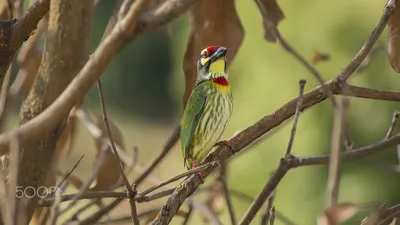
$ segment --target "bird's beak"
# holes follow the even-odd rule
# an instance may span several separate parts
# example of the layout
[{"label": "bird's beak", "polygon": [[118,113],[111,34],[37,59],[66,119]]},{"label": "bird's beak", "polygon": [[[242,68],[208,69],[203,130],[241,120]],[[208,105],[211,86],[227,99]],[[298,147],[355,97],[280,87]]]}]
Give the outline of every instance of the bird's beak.
[{"label": "bird's beak", "polygon": [[211,62],[211,63],[216,61],[221,58],[226,56],[227,49],[225,47],[221,47],[216,50],[218,51],[214,51],[216,52],[211,56],[209,61]]}]

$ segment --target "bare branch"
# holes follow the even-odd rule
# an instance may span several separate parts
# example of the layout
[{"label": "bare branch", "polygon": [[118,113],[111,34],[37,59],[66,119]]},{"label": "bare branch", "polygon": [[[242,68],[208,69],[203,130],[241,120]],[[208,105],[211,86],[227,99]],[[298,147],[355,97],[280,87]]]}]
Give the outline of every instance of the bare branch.
[{"label": "bare branch", "polygon": [[203,171],[208,168],[213,166],[217,163],[214,162],[212,162],[195,168],[187,171],[183,173],[166,180],[157,185],[154,186],[146,190],[139,194],[137,195],[139,196],[143,196],[148,194],[159,188],[164,186],[168,184],[176,181],[182,178],[189,176],[193,174],[197,174],[199,172]]},{"label": "bare branch", "polygon": [[[279,42],[284,49],[290,54],[294,56],[303,66],[307,68],[317,80],[320,84],[322,86],[325,82],[321,74],[302,56],[284,39],[276,26],[272,27],[271,28],[271,32],[279,41]],[[267,12],[266,10],[262,4],[260,4],[259,0],[255,0],[255,1],[257,5],[264,17],[265,18],[271,18],[267,16]],[[326,91],[332,102],[333,106],[337,105],[335,100],[332,96],[332,91],[329,89],[324,87],[324,91]]]},{"label": "bare branch", "polygon": [[73,172],[77,167],[83,158],[84,156],[83,154],[78,161],[77,161],[73,167],[66,175],[62,180],[62,181],[56,186],[61,187],[63,184]]},{"label": "bare branch", "polygon": [[26,123],[18,128],[0,135],[0,153],[5,154],[8,150],[9,136],[16,135],[19,139],[22,147],[30,142],[38,139],[52,130],[67,116],[69,112],[76,102],[80,101],[90,88],[97,80],[106,67],[117,53],[124,47],[128,40],[127,37],[133,38],[136,35],[144,31],[166,23],[179,16],[197,0],[170,0],[165,2],[155,9],[143,15],[139,21],[138,27],[136,27],[137,18],[140,7],[144,2],[144,0],[139,0],[134,2],[126,16],[118,22],[112,31],[99,46],[88,62],[55,102],[33,120]]},{"label": "bare branch", "polygon": [[[133,224],[136,225],[140,225],[139,219],[138,219],[136,203],[134,199],[133,198],[135,197],[128,194],[129,196],[129,201],[131,209],[131,219]],[[131,190],[135,195],[137,191],[136,188],[136,184],[133,184],[132,186],[132,190]]]},{"label": "bare branch", "polygon": [[367,56],[380,36],[387,24],[389,20],[389,19],[393,12],[398,2],[398,0],[388,0],[384,8],[384,11],[382,16],[378,24],[374,30],[372,32],[369,38],[368,39],[357,54],[347,66],[339,73],[338,78],[342,80],[346,80],[351,76],[364,60]]},{"label": "bare branch", "polygon": [[[21,108],[20,124],[24,124],[39,115],[56,100],[62,92],[74,78],[76,74],[83,66],[88,58],[92,20],[93,20],[93,0],[88,0],[83,2],[79,0],[72,0],[67,2],[60,0],[52,0],[51,8],[49,14],[49,20],[48,29],[53,31],[47,34],[45,45],[45,50],[43,60],[33,86],[25,100]],[[68,115],[66,115],[56,125],[53,129],[46,133],[37,140],[28,146],[24,146],[21,140],[21,159],[24,163],[20,164],[19,170],[18,185],[22,187],[33,187],[29,194],[35,197],[28,199],[27,217],[31,218],[39,200],[38,196],[32,193],[40,187],[52,185],[55,174],[53,167],[54,157],[57,143],[62,132],[64,123]],[[36,28],[37,23],[33,24],[29,22],[25,24],[17,22],[16,27],[20,29],[29,30],[29,26],[35,26]],[[77,10],[68,10],[69,7],[75,8]]]},{"label": "bare branch", "polygon": [[326,195],[326,207],[330,207],[337,203],[339,192],[340,169],[341,161],[340,159],[342,143],[342,134],[344,123],[344,112],[345,102],[344,104],[345,99],[342,99],[337,105],[334,109],[334,116],[332,132],[331,137],[331,154],[329,166],[328,180],[327,184]]},{"label": "bare branch", "polygon": [[193,206],[190,202],[187,214],[185,217],[183,222],[182,225],[188,225],[188,222],[192,214],[193,210]]},{"label": "bare branch", "polygon": [[[268,204],[265,210],[265,214],[264,212],[262,216],[261,223],[263,225],[268,225],[269,220],[271,216],[271,211],[274,205],[274,200],[276,193],[276,188],[271,194],[268,199]],[[254,201],[253,199],[250,201]],[[274,173],[270,174],[273,175],[273,174]]]},{"label": "bare branch", "polygon": [[[90,199],[111,198],[124,199],[129,198],[127,194],[125,192],[105,191],[93,191],[95,192],[90,192],[71,194],[62,195],[60,201],[61,202],[71,201],[76,199],[80,200],[85,199]],[[152,195],[138,196],[135,197],[134,200],[139,203],[145,202],[149,202],[169,195],[176,189],[174,188],[166,190],[165,190]],[[44,199],[43,198],[40,204],[44,207],[49,207],[53,205],[55,198],[49,197],[48,197]]]},{"label": "bare branch", "polygon": [[[397,2],[396,0],[390,0],[386,6],[380,22],[360,51],[346,68],[339,73],[336,77],[325,84],[306,93],[303,98],[304,103],[300,109],[303,110],[324,100],[328,97],[321,87],[327,87],[335,91],[341,90],[345,81],[361,63],[366,57],[380,35],[386,25],[391,14]],[[292,100],[271,114],[266,116],[255,124],[242,131],[232,139],[230,141],[235,152],[238,152],[272,129],[277,126],[290,117],[295,113],[296,100]],[[152,224],[168,224],[181,205],[187,197],[194,193],[198,186],[202,183],[199,178],[193,177],[188,179],[173,193],[160,211],[154,223]],[[208,162],[213,159],[218,159],[220,163],[224,163],[227,159],[231,157],[233,153],[228,147],[220,147],[208,158]],[[287,171],[287,165],[291,163],[290,157],[281,162],[282,171],[277,171],[271,179],[274,182],[279,181]],[[384,143],[378,144],[378,150],[385,147],[389,147],[400,142],[400,138],[396,137],[399,139],[393,138],[389,139]],[[349,155],[344,155],[351,159],[355,153],[357,157],[361,157],[370,154],[371,149],[367,148],[359,153],[359,151],[351,151]],[[269,192],[265,194],[265,198],[261,200],[263,203],[275,187],[266,187]],[[211,167],[203,173],[207,176],[217,167]],[[321,161],[325,162],[326,158],[315,158],[317,163]],[[377,151],[374,145],[372,152]]]},{"label": "bare branch", "polygon": [[385,140],[386,139],[392,136],[393,132],[399,118],[400,114],[400,113],[397,109],[393,114],[391,124],[385,136]]},{"label": "bare branch", "polygon": [[165,157],[171,150],[172,148],[179,139],[180,135],[180,125],[178,125],[173,131],[173,132],[170,137],[167,141],[164,147],[160,153],[154,160],[147,168],[139,177],[135,179],[135,183],[138,185],[143,182],[146,178],[158,165]]},{"label": "bare branch", "polygon": [[333,93],[338,94],[346,96],[362,98],[381,100],[394,101],[400,101],[400,92],[389,91],[385,90],[380,90],[361,87],[354,86],[346,83],[344,83],[342,88],[335,91]]},{"label": "bare branch", "polygon": [[76,195],[74,199],[71,200],[73,201],[62,210],[59,211],[59,214],[62,214],[66,212],[72,208],[77,202],[80,198],[80,195],[83,195],[88,189],[94,181],[105,159],[106,153],[109,149],[108,147],[108,143],[103,143],[101,147],[99,155],[95,163],[92,174],[91,175],[80,188],[78,195]]},{"label": "bare branch", "polygon": [[270,225],[274,225],[275,217],[275,207],[272,207],[271,209],[270,224]]},{"label": "bare branch", "polygon": [[[120,175],[122,177],[129,199],[131,210],[132,221],[134,225],[139,225],[139,222],[137,218],[136,205],[133,199],[136,194],[136,190],[132,190],[131,186],[125,173],[114,141],[111,131],[106,110],[103,92],[102,85],[100,80],[97,80],[97,84],[100,101],[101,110],[102,112],[103,118],[110,142],[114,157],[119,169]],[[136,185],[133,186],[136,187]]]},{"label": "bare branch", "polygon": [[237,223],[235,215],[235,210],[234,212],[232,201],[231,203],[231,198],[227,183],[226,178],[226,169],[227,165],[225,164],[220,167],[220,171],[218,179],[222,184],[223,192],[226,202],[230,216],[231,222],[232,225],[236,225]]},{"label": "bare branch", "polygon": [[294,117],[294,121],[293,126],[291,132],[291,134],[287,149],[285,156],[289,156],[291,153],[292,148],[296,132],[297,125],[300,113],[300,109],[302,105],[303,99],[303,95],[304,89],[306,82],[306,80],[300,80],[300,87],[299,96],[297,100],[296,108]]}]

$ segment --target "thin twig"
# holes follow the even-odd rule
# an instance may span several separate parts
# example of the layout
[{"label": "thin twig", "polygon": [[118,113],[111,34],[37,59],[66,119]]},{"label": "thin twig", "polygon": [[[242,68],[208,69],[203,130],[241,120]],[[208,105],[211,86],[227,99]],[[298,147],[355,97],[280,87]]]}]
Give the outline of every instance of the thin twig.
[{"label": "thin twig", "polygon": [[[218,148],[207,158],[208,162],[213,159],[217,159],[222,163],[260,137],[292,116],[294,112],[296,101],[292,100],[277,110],[261,119],[261,120],[241,132],[229,141],[235,150],[234,153],[227,147],[222,146]],[[385,7],[383,14],[378,25],[374,30],[360,51],[345,68],[339,72],[337,76],[322,86],[329,87],[332,90],[340,91],[348,78],[353,74],[354,70],[361,64],[375,43],[377,38],[381,35],[382,31],[387,24],[389,18],[392,14],[398,0],[389,0]],[[173,216],[179,209],[185,199],[195,192],[196,188],[202,183],[199,177],[192,177],[189,179],[185,180],[184,184],[177,188],[175,192],[173,193],[160,211],[154,223],[156,225],[163,224],[167,224],[172,220]],[[355,157],[362,157],[370,154],[383,148],[392,146],[396,144],[400,143],[400,137],[396,136],[387,140],[383,143],[378,144],[371,149],[358,148],[363,151],[349,151],[349,153],[343,154],[345,159],[349,159]],[[329,97],[323,90],[321,86],[312,90],[304,95],[304,103],[302,109],[303,110],[324,100]],[[287,171],[284,169],[278,173],[275,173],[271,181],[278,182]],[[212,167],[204,172],[205,177],[209,175],[217,167]],[[275,187],[271,188],[262,201],[263,203]],[[315,158],[324,162],[328,158],[321,158]],[[280,167],[286,168],[287,162]],[[290,157],[282,162],[289,161]],[[0,148],[1,146],[1,136],[0,134]]]},{"label": "thin twig", "polygon": [[56,194],[55,198],[55,202],[52,213],[50,214],[52,215],[51,222],[50,224],[52,225],[56,225],[60,214],[59,214],[61,199],[61,192],[56,191],[58,192],[54,193]]},{"label": "thin twig", "polygon": [[236,225],[237,223],[235,215],[235,213],[231,199],[230,193],[228,187],[226,179],[226,169],[227,165],[225,164],[220,167],[220,171],[219,176],[218,178],[222,185],[224,195],[228,209],[232,225]]},{"label": "thin twig", "polygon": [[[261,225],[268,225],[268,223],[271,217],[271,212],[272,208],[274,205],[274,201],[276,193],[276,189],[275,189],[268,198],[268,203],[264,213],[262,214]],[[251,200],[254,201],[254,199]],[[273,175],[272,173],[271,176]]]},{"label": "thin twig", "polygon": [[171,150],[172,148],[179,139],[180,135],[180,125],[177,125],[175,129],[174,129],[172,133],[161,152],[147,168],[139,177],[135,179],[135,183],[138,185],[142,183],[146,178],[159,164]]},{"label": "thin twig", "polygon": [[272,207],[271,210],[270,215],[271,213],[270,220],[270,225],[274,225],[275,217],[275,207]]},{"label": "thin twig", "polygon": [[361,48],[360,50],[350,63],[339,73],[338,78],[342,80],[346,80],[351,76],[364,60],[370,52],[386,26],[397,4],[398,0],[387,0],[387,3],[385,4],[384,11],[380,20],[376,27],[372,32],[368,39]]},{"label": "thin twig", "polygon": [[[397,165],[388,164],[384,162],[383,162],[377,158],[375,158],[372,156],[371,156],[366,159],[368,160],[376,165],[385,168],[383,169],[388,169],[393,172],[399,173],[400,171],[400,167]],[[389,138],[393,135],[393,132],[399,118],[400,112],[397,110],[395,110],[392,116],[392,120],[384,139],[385,140]],[[400,145],[397,145],[397,152],[399,157],[399,161],[400,161],[400,157],[399,152],[400,154],[399,147]]]},{"label": "thin twig", "polygon": [[191,216],[193,211],[193,207],[192,203],[189,203],[188,210],[188,211],[185,217],[183,223],[182,221],[182,225],[187,225],[189,220]]},{"label": "thin twig", "polygon": [[290,138],[285,156],[286,157],[290,155],[293,144],[294,139],[295,137],[297,125],[302,105],[304,88],[306,83],[306,80],[300,80],[300,87],[299,96],[297,100],[296,108],[295,113],[293,126],[291,132]]},{"label": "thin twig", "polygon": [[[246,225],[250,223],[262,206],[267,198],[268,198],[275,189],[269,190],[268,184],[273,180],[275,176],[281,172],[282,178],[289,169],[281,171],[276,171],[269,180],[264,188],[253,202],[240,223],[240,225]],[[295,114],[295,119],[292,130],[287,150],[285,155],[280,165],[281,165],[287,161],[290,161],[292,157],[291,152],[292,147],[294,139],[296,133],[296,129],[299,116],[302,105],[304,88],[306,81],[301,79],[299,83],[300,87],[299,96],[297,102]],[[270,219],[273,218],[271,214]]]},{"label": "thin twig", "polygon": [[[135,225],[140,225],[140,223],[138,217],[136,203],[134,199],[134,197],[130,196],[129,199],[130,204],[131,208],[131,215],[132,223]],[[137,190],[136,189],[136,184],[133,184],[131,189],[136,195]]]},{"label": "thin twig", "polygon": [[[122,217],[111,219],[109,219],[105,221],[98,222],[97,224],[105,224],[109,225],[110,224],[114,224],[126,222],[130,221],[130,216],[122,216]],[[160,210],[161,206],[155,206],[138,213],[138,218],[143,218],[153,214],[154,213]],[[177,215],[182,216],[186,214],[186,215],[188,214],[181,210],[177,213]]]},{"label": "thin twig", "polygon": [[[76,219],[79,215],[93,205],[100,203],[101,203],[101,198],[96,198],[84,205],[73,214],[67,221],[72,221]],[[129,176],[134,169],[137,164],[137,162],[139,150],[137,146],[134,146],[133,151],[133,157],[134,155],[132,162],[129,166],[127,170],[126,175]],[[114,185],[109,188],[108,187],[108,191],[111,191],[115,189],[124,185],[122,180],[120,180]]]},{"label": "thin twig", "polygon": [[63,184],[73,172],[77,167],[83,158],[84,156],[83,154],[75,164],[72,169],[68,172],[57,186],[60,187],[63,185]]},{"label": "thin twig", "polygon": [[107,112],[106,110],[104,97],[103,92],[102,84],[100,80],[98,80],[97,83],[98,91],[100,102],[101,109],[104,123],[108,134],[108,138],[110,139],[111,147],[115,157],[116,162],[118,166],[120,173],[120,175],[123,179],[124,184],[128,192],[131,192],[131,186],[127,178],[120,160],[119,154],[114,141],[111,130],[108,120]]},{"label": "thin twig", "polygon": [[398,121],[400,113],[397,109],[393,114],[391,124],[385,136],[385,140],[386,139],[392,136],[394,129]]},{"label": "thin twig", "polygon": [[140,196],[144,196],[168,184],[176,181],[182,178],[189,176],[193,174],[197,174],[199,172],[203,171],[208,168],[216,164],[214,163],[216,162],[212,162],[207,164],[194,168],[196,169],[192,169],[180,174],[166,180],[157,185],[154,186],[150,188],[137,195]]},{"label": "thin twig", "polygon": [[[271,31],[274,36],[276,36],[279,41],[279,42],[284,49],[290,54],[294,56],[301,64],[309,70],[326,92],[330,98],[332,102],[333,106],[336,106],[336,102],[334,98],[333,99],[332,91],[328,88],[324,87],[325,82],[322,76],[311,64],[292,47],[282,36],[279,30],[276,26],[272,27],[271,26]],[[268,19],[271,17],[267,16],[267,12],[265,8],[259,1],[260,0],[255,0],[256,3],[263,17]]]},{"label": "thin twig", "polygon": [[108,119],[105,103],[102,85],[102,84],[99,78],[97,81],[97,85],[100,102],[101,109],[103,117],[103,119],[108,135],[109,140],[110,138],[111,147],[114,157],[119,169],[120,175],[122,177],[126,190],[127,194],[129,197],[130,208],[131,210],[132,221],[134,225],[139,225],[139,220],[138,222],[137,215],[135,201],[132,199],[136,196],[136,191],[133,191],[126,175],[119,156],[112,134]]},{"label": "thin twig", "polygon": [[342,99],[337,105],[334,109],[334,115],[332,132],[331,137],[331,154],[329,166],[328,180],[327,184],[326,195],[326,207],[329,207],[337,203],[339,192],[340,169],[341,163],[340,157],[341,153],[342,139],[342,134],[344,123],[345,99]]},{"label": "thin twig", "polygon": [[[62,195],[60,200],[61,202],[70,201],[76,199],[80,200],[85,199],[90,199],[109,198],[113,198],[122,199],[129,198],[126,194],[125,192],[107,191],[93,191],[95,192],[90,192],[71,194]],[[138,196],[135,197],[134,200],[139,203],[144,202],[148,202],[170,195],[175,189],[176,188],[172,188],[164,191],[162,191],[152,195]],[[52,197],[48,197],[44,199],[43,200],[40,204],[43,207],[49,207],[53,204],[55,199]]]},{"label": "thin twig", "polygon": [[108,143],[103,142],[100,151],[99,156],[96,161],[94,166],[93,171],[89,179],[86,180],[84,184],[80,187],[79,194],[75,196],[75,197],[69,205],[62,210],[59,211],[59,214],[62,214],[71,209],[77,202],[80,198],[80,195],[83,195],[87,190],[96,178],[97,175],[105,159],[106,151],[108,151]]}]

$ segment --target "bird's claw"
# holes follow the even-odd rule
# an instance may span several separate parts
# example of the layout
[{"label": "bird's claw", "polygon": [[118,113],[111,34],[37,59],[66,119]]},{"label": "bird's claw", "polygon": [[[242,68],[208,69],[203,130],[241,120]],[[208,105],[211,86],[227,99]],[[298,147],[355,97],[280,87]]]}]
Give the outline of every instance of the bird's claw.
[{"label": "bird's claw", "polygon": [[[204,183],[205,177],[204,173],[202,172],[204,171],[200,171],[198,174],[198,176],[199,176],[202,183]],[[193,163],[192,169],[194,169],[200,166],[199,165],[199,164],[195,162],[196,163]]]},{"label": "bird's claw", "polygon": [[229,147],[232,152],[233,156],[235,153],[235,152],[231,142],[227,140],[222,140],[224,141],[220,141],[215,144],[214,147],[218,146],[222,146],[224,145],[228,147]]}]

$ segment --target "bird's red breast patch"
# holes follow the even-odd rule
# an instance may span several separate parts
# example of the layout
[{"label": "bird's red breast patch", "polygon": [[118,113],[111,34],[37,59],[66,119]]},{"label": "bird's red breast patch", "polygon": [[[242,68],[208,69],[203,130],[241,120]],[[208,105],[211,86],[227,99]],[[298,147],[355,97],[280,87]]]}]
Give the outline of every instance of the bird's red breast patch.
[{"label": "bird's red breast patch", "polygon": [[222,86],[228,86],[229,84],[226,78],[222,76],[221,77],[213,78],[212,80],[213,82]]}]

